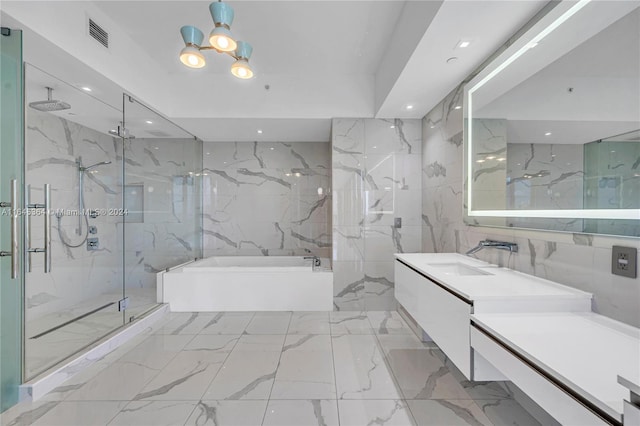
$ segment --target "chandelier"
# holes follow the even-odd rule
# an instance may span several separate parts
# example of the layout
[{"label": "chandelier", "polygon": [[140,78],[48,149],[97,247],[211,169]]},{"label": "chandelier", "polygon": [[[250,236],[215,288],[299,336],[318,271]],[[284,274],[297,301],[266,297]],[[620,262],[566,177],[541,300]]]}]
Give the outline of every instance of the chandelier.
[{"label": "chandelier", "polygon": [[253,77],[253,72],[248,62],[253,50],[251,44],[241,41],[236,41],[233,37],[230,28],[234,18],[233,8],[220,0],[210,4],[209,9],[214,23],[214,27],[209,36],[209,45],[203,47],[204,33],[194,26],[183,26],[180,30],[185,46],[180,53],[180,59],[183,64],[191,68],[202,68],[207,64],[202,50],[213,50],[219,53],[224,53],[236,59],[231,68],[232,75],[242,79],[248,79]]}]

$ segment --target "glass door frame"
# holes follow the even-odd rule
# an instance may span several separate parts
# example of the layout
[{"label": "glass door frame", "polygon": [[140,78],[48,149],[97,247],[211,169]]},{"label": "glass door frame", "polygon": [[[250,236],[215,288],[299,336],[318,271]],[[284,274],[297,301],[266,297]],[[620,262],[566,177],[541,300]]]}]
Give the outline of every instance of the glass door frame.
[{"label": "glass door frame", "polygon": [[0,379],[0,413],[19,401],[19,386],[23,383],[24,373],[24,255],[23,217],[20,213],[24,202],[24,110],[24,68],[22,54],[22,31],[3,27],[0,42],[4,48],[0,55],[2,94],[2,108],[8,108],[8,113],[4,112],[0,116],[2,132],[0,138],[0,160],[1,164],[0,177],[0,201],[5,203],[2,208],[0,249],[10,249],[0,258],[3,267],[0,271]]}]

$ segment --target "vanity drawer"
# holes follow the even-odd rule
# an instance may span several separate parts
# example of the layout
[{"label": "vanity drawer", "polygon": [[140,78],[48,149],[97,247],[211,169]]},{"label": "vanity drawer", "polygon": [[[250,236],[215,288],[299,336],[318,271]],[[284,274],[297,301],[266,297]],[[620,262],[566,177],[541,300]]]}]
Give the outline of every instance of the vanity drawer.
[{"label": "vanity drawer", "polygon": [[395,263],[395,292],[396,298],[422,328],[467,378],[471,379],[471,352],[469,334],[469,319],[472,312],[472,302],[464,300],[422,274],[397,259]]},{"label": "vanity drawer", "polygon": [[622,425],[619,421],[603,413],[588,402],[582,401],[569,390],[548,374],[534,365],[526,362],[514,352],[498,342],[489,333],[472,324],[470,328],[471,345],[475,351],[499,370],[503,374],[559,422],[564,425],[586,426],[591,425]]}]

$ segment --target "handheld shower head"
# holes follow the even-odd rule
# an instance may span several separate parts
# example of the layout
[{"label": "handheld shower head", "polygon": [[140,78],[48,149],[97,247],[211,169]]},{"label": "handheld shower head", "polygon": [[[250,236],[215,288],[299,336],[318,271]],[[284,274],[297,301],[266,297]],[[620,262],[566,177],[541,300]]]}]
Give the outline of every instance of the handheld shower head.
[{"label": "handheld shower head", "polygon": [[91,169],[97,167],[104,165],[107,165],[112,163],[112,161],[101,161],[103,162],[96,163],[92,165],[85,167],[79,166],[80,171],[86,171]]}]

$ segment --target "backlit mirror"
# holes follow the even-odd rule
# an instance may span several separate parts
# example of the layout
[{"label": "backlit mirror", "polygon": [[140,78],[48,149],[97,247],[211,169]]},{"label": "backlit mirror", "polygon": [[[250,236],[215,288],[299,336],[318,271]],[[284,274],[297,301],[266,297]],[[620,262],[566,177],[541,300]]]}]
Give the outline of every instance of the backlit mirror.
[{"label": "backlit mirror", "polygon": [[465,87],[466,221],[471,224],[636,236],[640,236],[640,39],[640,7],[638,2],[607,2],[583,0],[576,2],[563,1],[532,27]]}]

